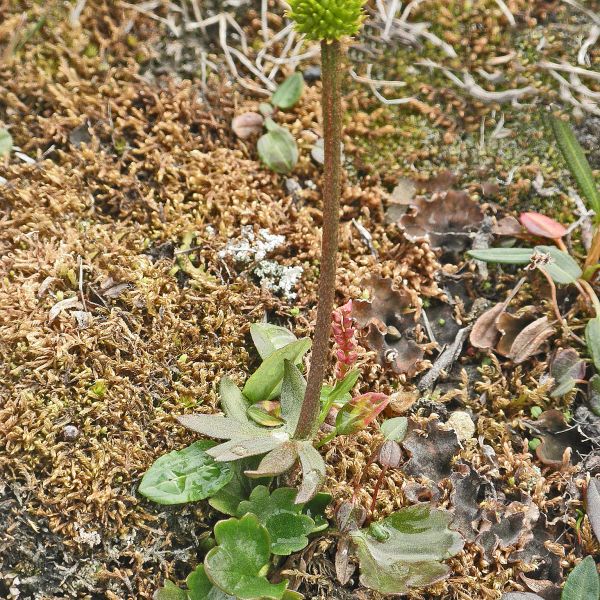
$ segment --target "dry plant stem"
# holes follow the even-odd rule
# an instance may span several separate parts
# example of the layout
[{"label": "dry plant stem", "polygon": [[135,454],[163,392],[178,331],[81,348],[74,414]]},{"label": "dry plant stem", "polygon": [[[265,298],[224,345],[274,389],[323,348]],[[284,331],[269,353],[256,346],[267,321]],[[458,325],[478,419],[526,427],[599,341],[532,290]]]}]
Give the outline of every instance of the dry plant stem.
[{"label": "dry plant stem", "polygon": [[590,250],[587,257],[584,265],[584,269],[597,264],[600,260],[600,227],[598,227],[595,232],[592,242]]},{"label": "dry plant stem", "polygon": [[342,121],[340,80],[341,64],[341,46],[339,41],[323,42],[321,44],[322,70],[322,92],[324,151],[323,220],[321,257],[316,325],[307,386],[296,431],[294,436],[297,440],[311,438],[316,432],[320,407],[320,394],[329,352],[329,342],[335,290],[336,259],[338,244],[339,210],[341,178],[341,158],[340,154]]}]

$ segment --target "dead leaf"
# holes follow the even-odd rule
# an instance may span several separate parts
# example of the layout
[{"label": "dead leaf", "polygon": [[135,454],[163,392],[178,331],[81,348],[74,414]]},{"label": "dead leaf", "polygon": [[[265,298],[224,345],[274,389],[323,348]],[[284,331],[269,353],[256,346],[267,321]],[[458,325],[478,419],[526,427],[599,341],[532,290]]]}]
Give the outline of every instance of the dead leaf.
[{"label": "dead leaf", "polygon": [[524,592],[509,592],[511,593],[506,593],[502,595],[501,600],[544,600],[542,597],[534,593]]},{"label": "dead leaf", "polygon": [[261,133],[263,128],[264,118],[261,114],[254,112],[247,112],[235,117],[232,122],[232,129],[236,136],[242,139],[247,139],[253,135],[257,135]]},{"label": "dead leaf", "polygon": [[505,311],[505,302],[500,302],[479,316],[472,328],[469,339],[472,346],[481,349],[490,349],[494,348],[500,336],[500,332],[496,324],[497,319]]},{"label": "dead leaf", "polygon": [[414,339],[416,322],[419,316],[418,306],[409,291],[393,289],[393,280],[374,276],[365,282],[372,291],[372,301],[353,300],[352,315],[359,327],[367,330],[365,340],[369,348],[377,353],[378,362],[383,366],[388,367],[397,373],[405,373],[411,376],[416,372],[418,363],[423,357],[424,351]]},{"label": "dead leaf", "polygon": [[336,577],[341,585],[346,585],[350,580],[356,569],[356,564],[352,563],[349,558],[349,552],[351,544],[349,537],[346,535],[339,539],[336,550],[335,559],[335,565]]},{"label": "dead leaf", "polygon": [[401,444],[403,448],[409,452],[411,457],[405,464],[403,469],[406,474],[417,477],[425,477],[437,483],[451,475],[452,471],[452,459],[460,451],[460,444],[454,431],[446,428],[436,419],[432,419],[427,423],[425,431],[419,430],[413,423],[411,430]]},{"label": "dead leaf", "polygon": [[521,573],[520,578],[531,591],[543,600],[560,600],[561,592],[561,587],[548,580],[540,579],[533,579]]},{"label": "dead leaf", "polygon": [[390,401],[388,405],[388,409],[395,414],[402,414],[409,410],[415,403],[418,400],[419,396],[418,392],[414,391],[399,391],[390,395]]},{"label": "dead leaf", "polygon": [[576,386],[577,382],[585,377],[586,365],[574,348],[562,348],[557,350],[550,362],[550,374],[555,381],[555,385],[550,396],[555,397],[559,397],[568,393]]},{"label": "dead leaf", "polygon": [[62,311],[68,310],[73,308],[82,309],[83,305],[81,304],[76,296],[70,298],[64,299],[60,301],[53,305],[49,312],[48,318],[49,322],[54,321]]},{"label": "dead leaf", "polygon": [[421,198],[414,203],[416,209],[415,213],[402,215],[400,222],[406,236],[410,241],[427,240],[433,248],[443,248],[444,252],[454,253],[463,251],[469,246],[470,242],[469,232],[476,230],[483,220],[483,212],[478,202],[470,198],[467,192],[452,190],[442,193],[437,193],[429,200]]},{"label": "dead leaf", "polygon": [[535,451],[537,457],[542,463],[555,469],[560,469],[571,461],[574,465],[581,460],[591,449],[590,442],[582,433],[578,426],[569,426],[562,412],[555,409],[550,409],[542,413],[537,420],[523,420],[524,425],[534,433],[541,441]]},{"label": "dead leaf", "polygon": [[499,236],[520,237],[527,237],[524,229],[518,220],[512,216],[506,216],[498,221],[492,230],[492,233]]},{"label": "dead leaf", "polygon": [[527,325],[515,338],[508,354],[508,358],[512,359],[516,364],[520,364],[540,351],[542,344],[554,334],[555,330],[548,320],[547,316],[544,316]]}]

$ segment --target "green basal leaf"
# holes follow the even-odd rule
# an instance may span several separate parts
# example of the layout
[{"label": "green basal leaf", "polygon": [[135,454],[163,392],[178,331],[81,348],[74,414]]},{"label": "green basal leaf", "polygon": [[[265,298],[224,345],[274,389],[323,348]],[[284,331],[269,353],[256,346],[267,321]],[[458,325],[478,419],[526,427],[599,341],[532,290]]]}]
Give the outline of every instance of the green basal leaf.
[{"label": "green basal leaf", "polygon": [[227,593],[243,600],[267,599],[272,600],[281,600],[288,585],[287,581],[276,584],[270,583],[265,576],[269,567],[271,542],[268,531],[253,514],[247,514],[240,519],[231,518],[217,523],[214,529],[217,546],[209,551],[204,562],[206,573],[212,583]]},{"label": "green basal leaf", "polygon": [[255,470],[245,470],[246,476],[250,478],[265,477],[273,477],[281,474],[292,468],[298,459],[298,443],[292,440],[284,443],[274,449],[264,456],[258,466]]},{"label": "green basal leaf", "polygon": [[188,595],[185,591],[181,589],[171,581],[167,580],[164,584],[164,586],[156,591],[154,595],[154,600],[189,600]]},{"label": "green basal leaf", "polygon": [[263,360],[277,350],[297,340],[296,336],[292,332],[285,328],[267,323],[256,323],[251,325],[250,329],[250,333],[253,341],[259,354]]},{"label": "green basal leaf", "polygon": [[4,129],[0,129],[0,157],[9,155],[12,150],[13,146],[13,139],[8,130]]},{"label": "green basal leaf", "polygon": [[433,508],[427,504],[402,509],[379,522],[373,527],[349,532],[357,547],[360,564],[362,584],[383,594],[406,594],[410,588],[430,585],[444,578],[449,572],[449,568],[440,562],[457,554],[463,548],[463,540],[458,533],[448,528],[452,517],[450,513]]},{"label": "green basal leaf", "polygon": [[302,513],[303,505],[294,503],[298,492],[291,488],[277,488],[270,495],[267,486],[257,486],[252,492],[248,501],[241,501],[237,511],[238,518],[249,512],[257,516],[261,524],[265,526],[269,533],[271,541],[271,552],[276,555],[285,556],[301,550],[308,545],[308,535],[315,530],[315,522],[311,517]]},{"label": "green basal leaf", "polygon": [[309,441],[298,441],[298,452],[302,469],[303,479],[296,498],[296,502],[301,503],[305,503],[312,499],[317,493],[325,478],[326,470],[325,464],[322,457]]},{"label": "green basal leaf", "polygon": [[275,351],[267,357],[247,381],[243,389],[244,396],[252,403],[272,399],[279,395],[284,373],[284,361],[287,360],[294,364],[298,363],[311,346],[311,340],[304,338],[291,343]]},{"label": "green basal leaf", "polygon": [[570,255],[554,246],[536,246],[535,250],[545,254],[549,254],[552,260],[548,264],[541,267],[552,278],[554,282],[561,284],[569,284],[573,283],[582,276],[583,272],[578,264]]},{"label": "green basal leaf", "polygon": [[257,148],[259,156],[266,166],[277,173],[284,174],[291,172],[296,165],[298,160],[298,150],[296,142],[291,133],[286,129],[280,126],[273,126],[269,123],[270,119],[266,119],[266,124],[269,131],[260,137],[257,144]]},{"label": "green basal leaf", "polygon": [[596,214],[596,222],[600,217],[600,192],[597,188],[591,168],[582,148],[575,136],[569,124],[557,118],[551,117],[550,122],[551,127],[560,150],[572,175],[575,179],[583,195],[589,202]]},{"label": "green basal leaf", "polygon": [[214,586],[208,578],[205,571],[204,565],[199,565],[194,571],[190,573],[186,579],[186,583],[188,588],[187,596],[188,600],[236,600],[234,596],[227,594],[218,588]]},{"label": "green basal leaf", "polygon": [[333,498],[332,495],[326,492],[318,492],[309,502],[304,505],[304,512],[314,520],[315,526],[312,532],[317,532],[325,530],[330,525],[325,515],[325,511],[327,507],[331,502]]},{"label": "green basal leaf", "polygon": [[235,383],[229,377],[225,376],[219,381],[219,394],[221,407],[227,416],[240,422],[249,422],[247,415],[247,411],[249,404]]},{"label": "green basal leaf", "polygon": [[196,432],[206,436],[221,439],[228,439],[246,437],[262,437],[264,434],[264,429],[246,419],[246,422],[241,422],[235,419],[218,415],[194,414],[188,415],[181,415],[176,418],[182,425]]},{"label": "green basal leaf", "polygon": [[280,429],[263,429],[264,433],[262,437],[242,438],[236,438],[218,445],[208,450],[208,454],[214,458],[218,462],[230,462],[266,453],[278,447],[289,440],[289,435]]},{"label": "green basal leaf", "polygon": [[300,100],[304,86],[304,80],[302,74],[299,72],[295,72],[284,81],[276,90],[271,99],[271,103],[281,109],[286,110],[293,107]]},{"label": "green basal leaf", "polygon": [[589,320],[586,326],[585,333],[586,345],[590,356],[596,369],[600,370],[600,317],[596,317]]},{"label": "green basal leaf", "polygon": [[282,383],[280,400],[281,404],[281,412],[286,424],[286,429],[291,435],[295,432],[303,402],[306,388],[306,382],[297,367],[288,360],[284,360],[284,374]]},{"label": "green basal leaf", "polygon": [[600,581],[596,565],[594,560],[591,556],[587,556],[572,570],[567,579],[561,595],[561,600],[597,600],[600,596]]},{"label": "green basal leaf", "polygon": [[397,418],[386,419],[381,425],[381,430],[387,440],[401,442],[404,438],[406,434],[408,426],[408,419],[405,417],[395,417]]},{"label": "green basal leaf", "polygon": [[213,495],[231,481],[233,475],[230,465],[222,463],[218,463],[205,451],[215,445],[212,441],[203,440],[196,442],[183,450],[171,452],[157,459],[143,477],[138,490],[140,494],[159,504],[170,505],[198,501]]},{"label": "green basal leaf", "polygon": [[486,248],[488,249],[471,250],[466,253],[474,259],[492,263],[496,263],[522,265],[528,264],[534,251],[529,248]]}]

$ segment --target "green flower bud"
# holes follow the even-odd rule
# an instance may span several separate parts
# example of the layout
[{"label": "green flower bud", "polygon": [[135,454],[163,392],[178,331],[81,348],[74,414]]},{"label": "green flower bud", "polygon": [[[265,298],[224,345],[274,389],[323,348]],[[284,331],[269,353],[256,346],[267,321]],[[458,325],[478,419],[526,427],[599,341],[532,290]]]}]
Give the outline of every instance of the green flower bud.
[{"label": "green flower bud", "polygon": [[289,0],[290,8],[288,16],[295,21],[297,31],[305,34],[310,40],[336,40],[345,35],[353,35],[357,33],[364,16],[362,9],[365,0]]}]

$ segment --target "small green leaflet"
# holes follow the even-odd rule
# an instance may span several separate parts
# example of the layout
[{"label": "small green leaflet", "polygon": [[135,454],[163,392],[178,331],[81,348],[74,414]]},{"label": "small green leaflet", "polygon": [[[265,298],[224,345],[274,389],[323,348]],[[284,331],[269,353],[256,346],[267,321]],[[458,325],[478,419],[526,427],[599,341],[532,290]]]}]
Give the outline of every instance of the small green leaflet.
[{"label": "small green leaflet", "polygon": [[281,109],[286,110],[293,107],[299,100],[302,94],[304,86],[304,80],[302,74],[299,72],[295,72],[284,81],[276,90],[271,99],[271,103]]},{"label": "small green leaflet", "polygon": [[257,144],[257,148],[259,156],[266,166],[277,173],[284,174],[291,172],[296,165],[298,160],[298,150],[296,142],[291,133],[285,128],[275,124],[269,117],[266,121],[267,132],[260,137]]},{"label": "small green leaflet", "polygon": [[600,582],[595,561],[591,556],[587,556],[572,570],[567,579],[561,595],[561,600],[597,600],[600,596]]},{"label": "small green leaflet", "polygon": [[230,466],[225,463],[218,463],[204,451],[214,446],[214,442],[206,440],[201,440],[180,451],[173,451],[157,459],[143,477],[138,490],[140,494],[159,504],[170,505],[198,501],[206,498],[217,492],[227,484],[234,476]]},{"label": "small green leaflet", "polygon": [[588,161],[582,148],[575,136],[569,124],[557,118],[551,117],[550,124],[559,148],[572,175],[575,179],[581,191],[589,202],[596,214],[595,219],[597,223],[600,218],[600,192],[596,186],[592,171]]},{"label": "small green leaflet", "polygon": [[600,318],[598,316],[589,320],[586,326],[585,332],[585,336],[588,352],[593,362],[596,369],[600,370]]},{"label": "small green leaflet", "polygon": [[250,330],[250,334],[259,354],[263,360],[277,350],[297,340],[296,336],[286,328],[267,323],[256,323],[251,325]]},{"label": "small green leaflet", "polygon": [[528,264],[531,258],[532,252],[532,248],[486,248],[488,249],[471,250],[466,253],[474,259],[486,262],[508,264]]},{"label": "small green leaflet", "polygon": [[244,396],[252,403],[275,398],[280,393],[281,385],[284,373],[284,361],[287,360],[294,364],[298,363],[311,346],[311,340],[304,338],[291,343],[275,351],[269,355],[247,381],[243,389]]},{"label": "small green leaflet", "polygon": [[408,419],[405,417],[395,417],[384,421],[381,425],[381,430],[387,440],[401,442],[404,438],[406,434],[408,426]]},{"label": "small green leaflet", "polygon": [[0,129],[0,157],[9,155],[13,147],[13,139],[8,130],[4,129]]}]

